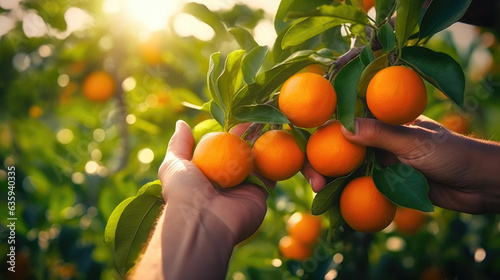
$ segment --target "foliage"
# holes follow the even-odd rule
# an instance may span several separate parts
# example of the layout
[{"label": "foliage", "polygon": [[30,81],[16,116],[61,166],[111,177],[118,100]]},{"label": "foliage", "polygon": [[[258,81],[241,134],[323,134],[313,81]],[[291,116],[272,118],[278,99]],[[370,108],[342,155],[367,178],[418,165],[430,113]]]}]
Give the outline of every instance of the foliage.
[{"label": "foliage", "polygon": [[[327,75],[339,94],[337,117],[352,131],[358,101],[363,100],[368,82],[376,72],[390,65],[403,64],[415,69],[428,83],[429,100],[425,115],[438,119],[449,111],[459,111],[471,119],[471,130],[486,138],[500,140],[498,79],[500,71],[496,66],[476,75],[473,54],[486,50],[497,63],[500,49],[495,36],[487,30],[479,31],[471,46],[463,52],[446,29],[463,15],[471,1],[434,0],[424,9],[421,1],[385,0],[376,1],[376,18],[363,12],[359,1],[311,1],[283,0],[273,21],[277,36],[273,46],[259,45],[254,37],[256,24],[271,17],[241,4],[225,10],[209,9],[202,4],[188,3],[182,10],[210,26],[215,35],[209,40],[179,36],[172,16],[165,30],[147,33],[120,15],[104,13],[102,1],[23,1],[18,8],[40,16],[48,30],[46,34],[32,37],[22,21],[16,17],[14,27],[0,38],[0,158],[5,166],[16,166],[16,222],[18,268],[36,279],[111,279],[121,277],[134,263],[163,202],[155,179],[176,119],[185,119],[194,129],[197,139],[208,132],[227,130],[241,122],[284,124],[289,122],[276,107],[275,98],[280,86],[287,78],[311,64],[330,66]],[[392,198],[398,204],[430,211],[424,182],[415,188],[415,182],[423,179],[412,169],[409,177],[405,166],[380,166],[373,160],[369,165],[334,180],[315,197],[301,174],[279,183],[268,204],[269,209],[261,229],[251,238],[235,248],[228,273],[228,279],[242,274],[249,279],[323,279],[332,273],[340,278],[363,278],[414,279],[426,268],[434,264],[453,276],[492,278],[499,275],[498,217],[488,215],[472,216],[435,208],[425,229],[411,236],[401,236],[390,228],[378,234],[362,234],[345,227],[337,203],[342,187],[371,167],[376,181],[391,181],[377,185],[388,187],[394,182],[404,188]],[[331,230],[323,232],[311,257],[303,263],[282,259],[277,250],[279,239],[286,234],[284,219],[296,211],[311,211],[320,215]],[[81,87],[86,76],[94,70],[107,70],[116,80],[117,90],[113,98],[103,103],[93,103],[84,97]],[[66,15],[70,8],[78,8],[91,17],[93,24],[79,30],[70,31]],[[291,127],[300,146],[304,147],[309,131]],[[131,212],[141,212],[147,219],[139,221],[127,218]],[[1,198],[1,217],[6,217],[7,201]],[[417,204],[408,204],[404,198],[410,195],[417,196]],[[0,16],[15,14],[11,10],[1,7]],[[0,181],[6,186],[6,172],[0,170]],[[486,254],[485,260],[474,259],[482,249]],[[484,47],[484,40],[494,36],[494,42]],[[5,257],[8,248],[2,242],[0,250]],[[398,16],[393,25],[391,19],[396,12]],[[132,231],[119,230],[133,225]]]}]

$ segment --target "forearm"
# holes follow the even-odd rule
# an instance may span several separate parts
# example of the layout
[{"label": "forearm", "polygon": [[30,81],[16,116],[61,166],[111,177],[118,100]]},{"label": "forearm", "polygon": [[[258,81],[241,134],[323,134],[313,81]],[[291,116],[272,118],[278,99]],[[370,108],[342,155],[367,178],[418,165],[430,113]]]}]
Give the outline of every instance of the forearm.
[{"label": "forearm", "polygon": [[132,279],[220,279],[224,279],[234,242],[234,237],[225,224],[205,210],[201,211],[191,206],[183,204],[167,204],[160,218],[146,250],[132,275]]}]

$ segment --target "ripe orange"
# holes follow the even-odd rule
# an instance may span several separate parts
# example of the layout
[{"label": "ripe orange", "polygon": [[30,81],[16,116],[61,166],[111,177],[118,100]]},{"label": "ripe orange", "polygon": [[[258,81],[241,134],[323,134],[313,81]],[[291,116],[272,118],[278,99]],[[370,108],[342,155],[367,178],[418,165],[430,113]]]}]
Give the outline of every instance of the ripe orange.
[{"label": "ripe orange", "polygon": [[278,101],[280,110],[285,114],[292,124],[301,127],[309,128],[319,126],[331,118],[335,110],[337,99],[336,93],[331,83],[321,75],[315,73],[306,72],[296,74],[290,77],[283,85],[280,92]]},{"label": "ripe orange", "polygon": [[299,242],[310,245],[310,244],[314,243],[321,233],[321,218],[305,212],[296,212],[291,216],[287,222],[287,230],[290,236],[298,240]]},{"label": "ripe orange", "polygon": [[366,99],[368,107],[376,118],[386,123],[393,125],[398,125],[407,123],[413,120],[423,112],[427,103],[427,94],[425,86],[421,78],[415,71],[403,66],[391,66],[380,71],[373,77],[368,86],[366,94]]},{"label": "ripe orange", "polygon": [[279,181],[288,179],[295,175],[302,168],[305,158],[305,154],[301,151],[292,134],[289,132],[281,130],[271,130],[266,132],[256,140],[252,148],[254,165],[256,171],[264,177],[275,181]]},{"label": "ripe orange", "polygon": [[154,65],[159,63],[162,62],[162,55],[161,51],[162,45],[161,36],[158,34],[152,34],[148,39],[143,42],[141,42],[139,47],[140,53],[143,59],[146,63],[150,65]]},{"label": "ripe orange", "polygon": [[319,173],[325,176],[334,177],[342,176],[351,172],[359,166],[364,159],[366,152],[366,147],[355,144],[346,139],[341,132],[341,123],[337,120],[333,120],[318,128],[310,137],[307,144],[306,153],[309,161],[313,168]]},{"label": "ripe orange", "polygon": [[312,255],[312,251],[311,247],[302,243],[295,238],[290,236],[285,236],[280,239],[278,247],[282,255],[287,258],[302,261],[306,259]]},{"label": "ripe orange", "polygon": [[382,230],[392,222],[396,212],[396,205],[394,204],[378,191],[371,176],[365,176],[363,177],[359,177],[349,182],[341,193],[340,202],[340,208],[342,216],[348,225],[355,230],[362,232],[376,232]]},{"label": "ripe orange", "polygon": [[469,127],[469,122],[466,117],[461,114],[453,112],[446,114],[438,121],[450,130],[460,134],[464,134],[468,132],[470,125]]},{"label": "ripe orange", "polygon": [[323,65],[319,64],[313,64],[305,67],[300,71],[302,72],[306,72],[319,74],[319,75],[323,76],[327,71]]},{"label": "ripe orange", "polygon": [[395,225],[396,230],[404,234],[409,235],[416,233],[425,223],[427,218],[426,214],[418,210],[409,208],[402,207],[398,207],[393,221]]},{"label": "ripe orange", "polygon": [[235,135],[228,132],[213,132],[207,134],[203,137],[195,148],[192,161],[204,174],[212,182],[223,188],[227,188],[235,186],[241,183],[250,173],[253,167],[252,160],[252,152],[250,147],[247,142]]},{"label": "ripe orange", "polygon": [[363,0],[363,8],[365,12],[365,13],[369,11],[374,5],[375,4],[375,0]]},{"label": "ripe orange", "polygon": [[87,76],[83,82],[83,92],[84,96],[91,101],[96,102],[102,102],[106,101],[114,95],[115,93],[116,86],[114,78],[107,72],[103,71],[94,71]]}]

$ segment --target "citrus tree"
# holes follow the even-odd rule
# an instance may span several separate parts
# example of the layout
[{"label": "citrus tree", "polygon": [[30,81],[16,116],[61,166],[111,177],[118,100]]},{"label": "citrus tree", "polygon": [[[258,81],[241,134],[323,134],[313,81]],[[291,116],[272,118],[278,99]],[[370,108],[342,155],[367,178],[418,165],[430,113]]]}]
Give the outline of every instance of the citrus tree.
[{"label": "citrus tree", "polygon": [[[227,279],[308,279],[361,278],[476,277],[493,277],[498,274],[498,216],[471,216],[434,207],[427,198],[428,180],[416,170],[401,163],[386,166],[373,148],[356,145],[346,140],[341,129],[356,133],[355,117],[375,118],[392,125],[404,125],[424,113],[457,133],[472,133],[498,140],[498,69],[491,67],[484,73],[473,73],[473,53],[486,47],[493,58],[498,59],[497,39],[487,30],[479,30],[475,42],[463,53],[446,29],[463,17],[472,1],[423,0],[331,1],[282,1],[273,18],[277,36],[273,46],[258,45],[253,29],[266,13],[238,4],[227,10],[208,9],[204,4],[188,3],[181,10],[210,26],[215,35],[209,40],[178,36],[172,19],[168,24],[171,30],[139,35],[122,29],[138,29],[97,2],[79,3],[62,0],[55,2],[24,2],[18,7],[47,26],[46,35],[36,36],[20,22],[1,38],[1,99],[7,106],[1,113],[1,156],[5,166],[17,166],[17,267],[29,277],[56,279],[125,277],[141,254],[164,202],[156,175],[176,119],[182,118],[192,125],[196,143],[193,161],[217,188],[232,188],[246,180],[269,190],[267,215],[259,231],[236,247],[228,271]],[[307,163],[326,178],[327,185],[315,195],[299,171]],[[70,10],[74,15],[83,11],[94,19],[92,28],[70,31],[66,18]],[[268,189],[258,176],[249,175],[253,168],[266,179],[280,181],[274,190]],[[247,129],[239,138],[229,132],[239,125]],[[1,8],[4,15],[14,14],[14,8]],[[8,209],[6,200],[1,200],[2,209]]]}]

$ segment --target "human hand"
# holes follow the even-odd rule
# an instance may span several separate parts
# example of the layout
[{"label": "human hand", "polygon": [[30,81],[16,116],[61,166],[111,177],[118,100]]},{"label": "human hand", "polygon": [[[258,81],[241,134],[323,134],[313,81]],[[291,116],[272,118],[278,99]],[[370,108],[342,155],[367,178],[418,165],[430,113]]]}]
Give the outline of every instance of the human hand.
[{"label": "human hand", "polygon": [[[451,132],[438,123],[424,116],[420,116],[409,125],[397,126],[388,125],[374,119],[356,119],[356,134],[353,134],[346,129],[342,128],[345,137],[355,143],[382,149],[379,153],[388,165],[399,161],[415,168],[428,178],[429,186],[429,197],[434,205],[449,209],[469,213],[483,213],[499,207],[486,203],[489,184],[498,183],[498,175],[492,170],[479,167],[492,162],[499,153],[499,145],[496,143],[478,140]],[[313,190],[318,191],[326,184],[325,180],[310,167],[306,165],[303,171],[304,175],[311,180]]]},{"label": "human hand", "polygon": [[[243,183],[233,188],[223,189],[214,188],[212,184],[191,160],[193,152],[194,140],[193,135],[188,125],[182,121],[177,121],[176,130],[169,143],[165,159],[159,170],[159,175],[163,188],[163,197],[168,204],[177,207],[185,219],[191,219],[193,214],[208,215],[217,219],[228,227],[220,230],[229,230],[234,237],[235,244],[245,239],[255,232],[263,221],[267,208],[266,201],[268,194],[263,188],[247,183]],[[238,126],[233,129],[232,133],[239,135],[245,130],[245,126]],[[261,178],[269,187],[274,187],[275,183]]]}]

